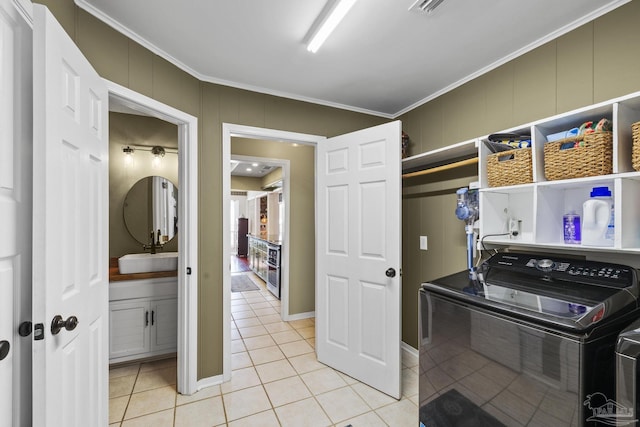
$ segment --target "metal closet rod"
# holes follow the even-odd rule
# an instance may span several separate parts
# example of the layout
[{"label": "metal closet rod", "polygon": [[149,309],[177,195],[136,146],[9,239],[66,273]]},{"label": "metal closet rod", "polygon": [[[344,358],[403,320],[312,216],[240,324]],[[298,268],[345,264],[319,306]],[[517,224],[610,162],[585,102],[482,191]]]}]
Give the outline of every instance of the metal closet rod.
[{"label": "metal closet rod", "polygon": [[404,179],[413,177],[420,176],[443,171],[478,163],[478,157],[468,159],[459,161],[435,167],[422,170],[414,172],[403,174],[402,177]]}]

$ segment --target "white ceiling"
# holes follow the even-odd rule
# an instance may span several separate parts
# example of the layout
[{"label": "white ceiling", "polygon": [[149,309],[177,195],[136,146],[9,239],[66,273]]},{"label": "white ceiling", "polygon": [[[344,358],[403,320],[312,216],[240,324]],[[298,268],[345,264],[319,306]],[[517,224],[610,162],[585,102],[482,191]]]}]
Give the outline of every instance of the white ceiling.
[{"label": "white ceiling", "polygon": [[239,176],[259,178],[263,177],[280,167],[277,166],[268,162],[257,161],[247,161],[233,160],[232,158],[230,170],[232,176]]},{"label": "white ceiling", "polygon": [[329,0],[155,0],[151,2],[128,0],[75,0],[79,6],[199,79],[205,81],[393,118],[471,79],[631,0],[446,0],[430,15],[407,10],[416,0],[359,0],[316,54],[308,52],[304,43],[310,28]]}]

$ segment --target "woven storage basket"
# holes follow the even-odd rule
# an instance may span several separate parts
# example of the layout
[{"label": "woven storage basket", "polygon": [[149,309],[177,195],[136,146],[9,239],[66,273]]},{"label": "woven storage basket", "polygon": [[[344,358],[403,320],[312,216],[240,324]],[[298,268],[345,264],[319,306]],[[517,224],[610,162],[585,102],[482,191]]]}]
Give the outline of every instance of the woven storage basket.
[{"label": "woven storage basket", "polygon": [[632,123],[632,138],[633,142],[632,147],[632,165],[634,170],[640,171],[640,122]]},{"label": "woven storage basket", "polygon": [[[566,179],[612,174],[612,132],[596,132],[545,143],[544,148],[544,165],[545,175],[548,180]],[[582,146],[561,149],[562,144],[585,141]]]},{"label": "woven storage basket", "polygon": [[488,182],[490,187],[506,186],[529,183],[533,182],[532,171],[531,148],[520,148],[491,154],[487,156],[487,172]]}]

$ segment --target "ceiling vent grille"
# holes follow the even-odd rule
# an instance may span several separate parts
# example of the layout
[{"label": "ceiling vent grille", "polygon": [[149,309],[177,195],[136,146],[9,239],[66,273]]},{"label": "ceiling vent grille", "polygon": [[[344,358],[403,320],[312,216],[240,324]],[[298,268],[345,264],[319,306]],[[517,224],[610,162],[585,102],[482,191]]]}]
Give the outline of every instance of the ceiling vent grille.
[{"label": "ceiling vent grille", "polygon": [[432,14],[433,12],[444,0],[417,0],[410,6],[408,10],[417,12],[421,13]]}]

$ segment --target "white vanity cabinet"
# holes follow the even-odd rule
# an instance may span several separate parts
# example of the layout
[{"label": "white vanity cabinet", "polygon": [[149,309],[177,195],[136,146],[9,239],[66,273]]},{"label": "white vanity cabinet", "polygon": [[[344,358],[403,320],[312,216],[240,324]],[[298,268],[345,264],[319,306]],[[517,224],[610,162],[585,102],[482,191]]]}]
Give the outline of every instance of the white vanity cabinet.
[{"label": "white vanity cabinet", "polygon": [[[499,187],[489,187],[487,173],[487,158],[491,153],[482,141],[488,136],[478,138],[480,194],[480,239],[483,244],[553,248],[562,250],[610,252],[634,254],[640,253],[640,173],[632,168],[632,145],[631,124],[640,121],[640,92],[541,120],[500,132],[532,135],[532,183]],[[613,125],[613,174],[561,180],[548,180],[545,174],[544,146],[548,135],[575,127],[589,120],[596,122],[602,118],[610,119]],[[615,234],[614,247],[593,247],[563,243],[563,215],[573,211],[581,215],[583,202],[587,200],[593,187],[609,187],[614,200]],[[519,232],[517,236],[508,235],[510,220],[519,223]]]},{"label": "white vanity cabinet", "polygon": [[109,353],[110,363],[121,362],[175,352],[177,348],[177,281],[175,277],[166,278],[122,281],[110,283],[109,319]]}]

